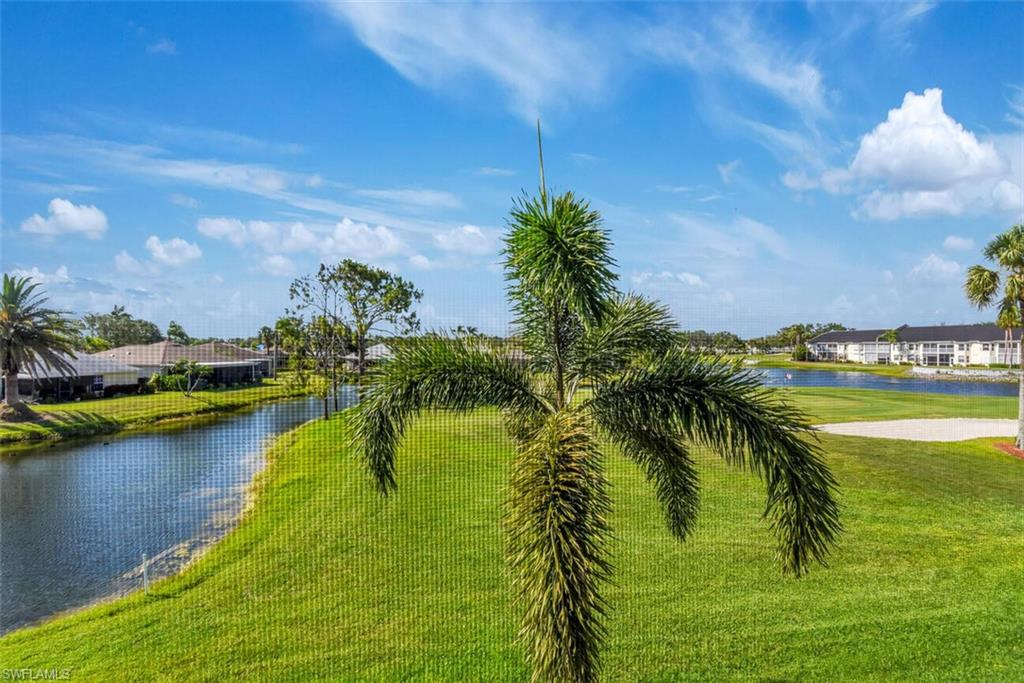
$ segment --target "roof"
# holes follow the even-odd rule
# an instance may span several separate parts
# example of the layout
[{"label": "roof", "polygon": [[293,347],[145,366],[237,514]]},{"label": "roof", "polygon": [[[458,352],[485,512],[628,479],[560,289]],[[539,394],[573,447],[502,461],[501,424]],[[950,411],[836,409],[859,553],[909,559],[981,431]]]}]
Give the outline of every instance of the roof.
[{"label": "roof", "polygon": [[[966,325],[904,326],[895,328],[900,342],[918,343],[923,342],[981,342],[1002,341],[1006,339],[1006,331],[993,324],[968,324]],[[809,343],[861,343],[881,340],[888,330],[884,329],[872,329],[870,330],[852,330],[828,332],[811,339]],[[1018,340],[1022,337],[1020,330],[1013,330],[1012,339]]]},{"label": "roof", "polygon": [[[388,345],[383,343],[379,343],[371,346],[366,349],[364,357],[364,361],[374,361],[392,359],[394,355]],[[344,360],[358,361],[358,355],[356,352],[345,356]]]},{"label": "roof", "polygon": [[131,366],[142,367],[161,367],[172,364],[180,360],[189,360],[207,364],[216,363],[245,361],[249,362],[267,360],[266,354],[229,343],[216,341],[194,346],[187,346],[168,341],[145,345],[130,345],[108,350],[95,355],[116,360]]},{"label": "roof", "polygon": [[876,341],[888,331],[884,329],[872,329],[868,330],[846,330],[826,332],[811,339],[809,343],[848,343],[871,342]]},{"label": "roof", "polygon": [[[109,374],[130,374],[138,375],[137,369],[114,359],[85,354],[75,357],[62,354],[75,370],[73,376],[93,376]],[[48,365],[44,364],[42,366],[30,371],[19,373],[19,377],[23,378],[44,379],[51,379],[67,377],[68,373],[54,369]]]}]

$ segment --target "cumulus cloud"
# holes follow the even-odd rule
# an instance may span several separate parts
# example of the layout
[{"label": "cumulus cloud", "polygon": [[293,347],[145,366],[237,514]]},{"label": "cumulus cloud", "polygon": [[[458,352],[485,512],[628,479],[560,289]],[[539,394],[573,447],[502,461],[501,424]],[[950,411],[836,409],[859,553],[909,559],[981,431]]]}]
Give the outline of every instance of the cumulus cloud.
[{"label": "cumulus cloud", "polygon": [[20,224],[23,232],[42,235],[51,237],[64,234],[80,234],[90,239],[99,240],[108,228],[107,218],[103,211],[92,205],[77,205],[65,199],[55,198],[48,203],[48,216],[44,217],[35,213]]},{"label": "cumulus cloud", "polygon": [[153,263],[144,263],[135,258],[125,250],[121,250],[114,258],[115,266],[116,270],[121,273],[138,277],[145,277],[155,275],[158,271]]},{"label": "cumulus cloud", "polygon": [[155,235],[151,235],[146,241],[145,246],[155,262],[172,267],[180,267],[198,259],[202,256],[202,251],[195,243],[191,243],[179,237],[162,240]]},{"label": "cumulus cloud", "polygon": [[961,265],[955,261],[942,257],[932,252],[909,271],[908,276],[911,280],[932,281],[946,281],[954,279],[961,273]]},{"label": "cumulus cloud", "polygon": [[263,271],[271,275],[278,276],[291,276],[295,271],[295,266],[291,259],[279,254],[266,256],[261,262],[261,267]]},{"label": "cumulus cloud", "polygon": [[372,227],[365,223],[358,223],[346,218],[336,224],[331,234],[323,240],[323,250],[325,254],[371,261],[398,254],[406,249],[404,242],[387,226],[380,225]]},{"label": "cumulus cloud", "polygon": [[886,119],[861,138],[856,154],[847,167],[829,169],[816,178],[792,171],[783,176],[783,183],[795,190],[821,189],[834,194],[859,193],[859,204],[853,212],[855,217],[879,220],[893,220],[906,217],[937,215],[957,216],[969,211],[1015,211],[1022,207],[1021,188],[1014,181],[1014,168],[992,140],[982,140],[944,111],[942,89],[930,88],[919,94],[907,92],[900,107],[890,110]]},{"label": "cumulus cloud", "polygon": [[684,271],[678,272],[663,271],[656,273],[649,271],[644,271],[633,274],[631,277],[633,283],[639,286],[650,282],[665,283],[680,283],[689,287],[702,289],[708,286],[704,279],[700,276],[694,273]]},{"label": "cumulus cloud", "polygon": [[490,253],[493,249],[492,241],[478,226],[468,224],[443,232],[435,233],[433,238],[438,247],[447,251],[478,255]]},{"label": "cumulus cloud", "polygon": [[952,235],[948,235],[943,242],[943,246],[946,250],[953,251],[964,251],[973,249],[975,244],[973,239]]},{"label": "cumulus cloud", "polygon": [[34,266],[30,269],[12,269],[11,274],[17,277],[26,277],[37,283],[44,284],[49,284],[62,283],[70,281],[69,271],[65,265],[61,265],[52,273],[45,272]]}]

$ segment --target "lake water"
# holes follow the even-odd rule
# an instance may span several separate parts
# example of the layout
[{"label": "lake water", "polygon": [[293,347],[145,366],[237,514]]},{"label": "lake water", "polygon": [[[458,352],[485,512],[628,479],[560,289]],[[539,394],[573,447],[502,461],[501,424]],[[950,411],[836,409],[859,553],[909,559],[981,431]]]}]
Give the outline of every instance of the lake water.
[{"label": "lake water", "polygon": [[[262,453],[269,439],[323,413],[320,400],[303,398],[258,407],[252,411],[195,422],[180,428],[56,445],[0,456],[0,633],[104,597],[126,593],[142,587],[141,556],[157,557],[152,574],[165,576],[181,568],[195,552],[221,537],[233,524],[245,501],[245,489],[263,463]],[[1016,384],[889,377],[869,373],[751,368],[772,386],[861,388],[975,396],[1016,396]],[[348,387],[342,397],[344,406],[355,402],[355,391]]]},{"label": "lake water", "polygon": [[759,368],[755,366],[750,369],[762,377],[764,382],[771,386],[858,388],[944,394],[963,396],[1017,396],[1018,388],[1016,383],[975,381],[942,380],[912,377],[890,377],[867,372],[840,372],[824,370],[790,370],[778,368]]},{"label": "lake water", "polygon": [[[142,587],[141,556],[157,557],[150,574],[167,575],[181,568],[196,551],[221,537],[233,524],[245,502],[245,489],[263,463],[263,450],[271,438],[322,414],[322,403],[311,397],[260,406],[254,410],[210,420],[201,420],[184,427],[34,449],[0,456],[0,633],[104,597],[128,592]],[[346,405],[354,402],[354,392],[346,391],[342,397]]]}]

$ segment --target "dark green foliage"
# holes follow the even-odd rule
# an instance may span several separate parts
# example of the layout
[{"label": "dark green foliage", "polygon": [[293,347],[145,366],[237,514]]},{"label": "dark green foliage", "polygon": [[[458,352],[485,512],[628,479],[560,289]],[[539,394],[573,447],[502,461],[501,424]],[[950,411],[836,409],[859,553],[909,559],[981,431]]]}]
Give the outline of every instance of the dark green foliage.
[{"label": "dark green foliage", "polygon": [[125,311],[124,306],[115,306],[110,314],[88,314],[83,316],[82,320],[90,334],[103,340],[112,347],[118,347],[126,345],[147,344],[163,341],[163,337],[158,327],[152,322],[134,317]]},{"label": "dark green foliage", "polygon": [[[688,449],[691,443],[711,448],[729,462],[748,467],[763,478],[769,491],[765,515],[777,538],[783,571],[801,575],[813,559],[823,563],[840,530],[833,480],[802,417],[734,365],[679,349],[676,326],[662,305],[616,290],[609,241],[598,214],[570,193],[551,198],[543,186],[539,198],[518,200],[512,212],[505,251],[509,297],[517,318],[516,335],[530,358],[527,368],[514,363],[496,347],[437,335],[398,345],[395,358],[376,371],[354,416],[354,443],[382,494],[396,489],[396,451],[408,421],[423,410],[437,408],[462,411],[489,405],[502,409],[515,452],[507,516],[508,551],[522,618],[520,632],[536,681],[590,681],[597,677],[604,631],[602,587],[611,575],[606,548],[608,499],[597,435],[601,431],[643,469],[653,484],[673,535],[683,539],[692,528],[699,507],[697,474]],[[577,393],[585,385],[592,388],[589,398]]]}]

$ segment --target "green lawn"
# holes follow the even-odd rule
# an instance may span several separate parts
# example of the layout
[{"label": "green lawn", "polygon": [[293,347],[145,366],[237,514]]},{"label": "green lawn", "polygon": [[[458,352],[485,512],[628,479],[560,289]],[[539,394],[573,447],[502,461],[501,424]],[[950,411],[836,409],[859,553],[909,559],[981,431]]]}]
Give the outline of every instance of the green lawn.
[{"label": "green lawn", "polygon": [[[399,456],[399,492],[391,501],[380,501],[346,442],[344,417],[308,425],[279,440],[258,486],[258,503],[238,529],[183,575],[159,583],[152,595],[130,597],[0,639],[0,667],[70,668],[74,679],[106,678],[222,680],[242,675],[273,680],[354,679],[526,680],[530,676],[518,646],[507,572],[502,561],[500,516],[510,453],[495,412],[483,411],[460,417],[434,413],[417,422]],[[1020,680],[1024,671],[1024,463],[997,452],[986,442],[942,445],[825,436],[821,439],[841,486],[846,533],[830,567],[798,580],[781,577],[772,557],[772,540],[760,519],[764,490],[756,479],[702,453],[703,509],[695,538],[683,545],[670,538],[650,489],[637,469],[613,453],[608,457],[613,499],[615,585],[606,592],[611,605],[605,663],[606,680],[746,679],[765,680]],[[852,405],[801,393],[800,400],[850,413]]]},{"label": "green lawn", "polygon": [[23,441],[107,434],[153,424],[160,421],[234,410],[261,402],[297,395],[298,391],[283,380],[266,379],[261,385],[237,388],[199,391],[188,397],[179,392],[166,392],[45,405],[34,405],[32,409],[50,419],[43,423],[0,423],[0,444]]},{"label": "green lawn", "polygon": [[779,390],[787,399],[802,410],[816,423],[917,418],[974,417],[983,418],[1017,418],[1017,397],[1001,397],[965,396],[904,392],[881,390],[790,387]]}]

